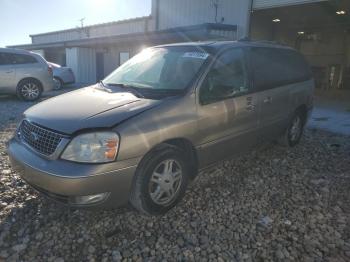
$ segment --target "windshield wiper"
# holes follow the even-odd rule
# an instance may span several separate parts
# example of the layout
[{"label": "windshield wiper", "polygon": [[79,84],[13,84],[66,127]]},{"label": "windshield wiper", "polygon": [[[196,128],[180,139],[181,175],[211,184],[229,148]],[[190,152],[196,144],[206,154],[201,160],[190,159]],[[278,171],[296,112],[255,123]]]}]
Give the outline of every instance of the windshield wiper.
[{"label": "windshield wiper", "polygon": [[145,98],[143,94],[139,91],[138,92],[138,88],[131,85],[122,84],[116,83],[109,83],[106,85],[112,86],[116,86],[124,89],[128,89],[133,90],[131,91],[139,97],[144,98]]},{"label": "windshield wiper", "polygon": [[102,89],[110,93],[113,91],[109,88],[108,87],[101,79],[98,83],[101,88],[102,86]]}]

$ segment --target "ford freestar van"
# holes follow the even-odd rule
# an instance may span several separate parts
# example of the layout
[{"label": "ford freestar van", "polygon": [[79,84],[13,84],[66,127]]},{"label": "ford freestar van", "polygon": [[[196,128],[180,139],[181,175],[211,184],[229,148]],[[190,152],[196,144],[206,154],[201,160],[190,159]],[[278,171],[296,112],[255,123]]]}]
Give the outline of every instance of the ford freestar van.
[{"label": "ford freestar van", "polygon": [[114,207],[129,203],[143,213],[155,215],[164,213],[174,206],[183,196],[190,181],[197,175],[198,171],[226,157],[243,153],[261,142],[277,140],[290,147],[295,146],[300,140],[306,122],[313,106],[313,96],[314,82],[309,68],[302,55],[290,48],[270,43],[240,41],[236,42],[213,42],[166,45],[146,49],[121,66],[98,84],[52,98],[34,106],[24,113],[24,118],[9,145],[8,150],[13,167],[19,170],[23,179],[35,189],[56,200],[74,206],[93,206]]}]

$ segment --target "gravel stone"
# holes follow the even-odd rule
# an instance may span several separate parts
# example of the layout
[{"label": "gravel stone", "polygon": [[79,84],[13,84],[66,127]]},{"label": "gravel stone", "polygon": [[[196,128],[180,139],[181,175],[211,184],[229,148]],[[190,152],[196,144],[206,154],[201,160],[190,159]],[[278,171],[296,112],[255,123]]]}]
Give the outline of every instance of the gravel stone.
[{"label": "gravel stone", "polygon": [[259,225],[263,226],[264,227],[268,227],[272,224],[273,220],[268,216],[266,216],[260,219],[262,220],[259,221]]},{"label": "gravel stone", "polygon": [[7,251],[3,250],[0,252],[0,258],[7,258],[9,255]]},{"label": "gravel stone", "polygon": [[283,260],[284,258],[284,254],[283,253],[279,248],[276,252],[276,258],[280,260]]},{"label": "gravel stone", "polygon": [[[206,170],[202,171],[191,185],[182,201],[166,215],[159,217],[146,217],[129,208],[122,208],[108,211],[74,210],[51,201],[40,195],[30,188],[10,166],[5,144],[12,136],[21,118],[23,111],[36,103],[21,102],[12,97],[0,97],[0,261],[48,261],[53,262],[78,261],[275,261],[350,261],[350,137],[317,130],[307,129],[300,145],[290,149],[272,145],[265,145],[237,158],[225,160]],[[327,146],[338,143],[337,147]]]},{"label": "gravel stone", "polygon": [[89,254],[90,253],[94,253],[95,251],[95,247],[93,246],[89,246],[88,249]]},{"label": "gravel stone", "polygon": [[13,245],[12,250],[16,252],[20,252],[26,249],[27,247],[27,245],[25,244],[19,244],[14,246]]},{"label": "gravel stone", "polygon": [[37,233],[36,238],[36,240],[41,240],[43,238],[43,234],[44,233],[41,232]]}]

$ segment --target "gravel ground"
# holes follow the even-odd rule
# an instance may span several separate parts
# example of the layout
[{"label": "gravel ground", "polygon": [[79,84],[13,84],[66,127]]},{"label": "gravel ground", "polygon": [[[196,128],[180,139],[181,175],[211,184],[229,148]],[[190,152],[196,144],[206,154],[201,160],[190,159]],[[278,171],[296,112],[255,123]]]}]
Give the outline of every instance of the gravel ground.
[{"label": "gravel ground", "polygon": [[349,137],[308,129],[301,145],[288,150],[278,146],[264,146],[244,156],[219,163],[214,167],[202,173],[189,189],[183,201],[175,208],[163,217],[145,217],[128,208],[124,208],[112,211],[101,211],[73,210],[54,203],[40,196],[27,186],[10,167],[4,144],[11,136],[24,110],[33,104],[20,102],[13,98],[0,98],[0,261],[140,261],[144,260],[219,261],[350,261],[350,141]]}]

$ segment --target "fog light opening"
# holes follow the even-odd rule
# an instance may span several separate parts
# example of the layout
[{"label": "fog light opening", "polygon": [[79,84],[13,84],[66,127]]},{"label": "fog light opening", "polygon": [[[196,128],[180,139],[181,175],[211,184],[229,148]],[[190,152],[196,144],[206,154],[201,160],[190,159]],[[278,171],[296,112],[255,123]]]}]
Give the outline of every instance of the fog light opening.
[{"label": "fog light opening", "polygon": [[106,192],[105,193],[95,194],[94,195],[80,196],[72,197],[70,202],[73,204],[79,205],[83,205],[92,204],[104,201],[109,195],[111,193]]}]

